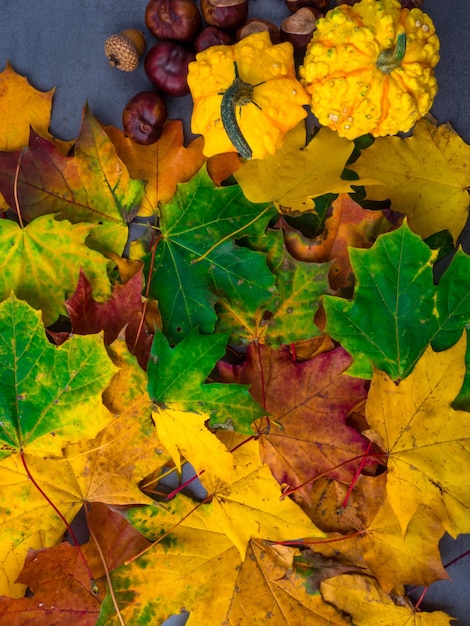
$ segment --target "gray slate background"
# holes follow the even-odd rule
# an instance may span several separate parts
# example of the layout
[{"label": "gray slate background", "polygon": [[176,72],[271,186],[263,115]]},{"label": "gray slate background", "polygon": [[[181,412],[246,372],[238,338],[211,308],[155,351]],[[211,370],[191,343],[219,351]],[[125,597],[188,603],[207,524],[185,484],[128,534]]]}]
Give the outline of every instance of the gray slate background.
[{"label": "gray slate background", "polygon": [[[44,91],[56,87],[50,132],[62,139],[75,139],[80,131],[82,108],[87,100],[94,115],[102,122],[120,127],[122,110],[129,99],[137,92],[151,87],[141,66],[135,73],[127,74],[109,67],[103,51],[104,40],[111,34],[126,28],[134,27],[145,32],[149,48],[155,41],[145,28],[144,17],[147,0],[1,0],[0,23],[0,71],[4,69],[7,59],[18,73],[27,76],[33,86]],[[441,60],[436,71],[439,84],[439,91],[431,111],[440,123],[449,122],[466,142],[470,144],[470,77],[469,48],[470,0],[425,0],[424,8],[434,20],[441,42]],[[460,618],[456,624],[470,626],[470,555],[448,569],[452,581],[434,583],[421,607],[438,608]],[[289,13],[285,7],[284,0],[250,0],[250,17],[263,17],[277,23]],[[470,539],[466,536],[453,541],[449,538],[443,539],[442,546],[444,564],[470,549]],[[188,97],[169,100],[170,117],[187,119],[192,100]],[[466,230],[463,239],[466,250],[470,249],[470,235]],[[188,141],[192,136],[186,122],[185,135]],[[464,473],[470,468],[461,468]]]}]

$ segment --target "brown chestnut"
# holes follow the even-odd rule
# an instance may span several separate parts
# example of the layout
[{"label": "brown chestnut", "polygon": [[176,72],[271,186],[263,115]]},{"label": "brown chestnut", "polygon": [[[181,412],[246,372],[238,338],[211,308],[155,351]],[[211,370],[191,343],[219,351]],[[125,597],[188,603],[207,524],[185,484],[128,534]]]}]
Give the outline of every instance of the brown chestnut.
[{"label": "brown chestnut", "polygon": [[328,5],[329,0],[285,0],[286,5],[291,12],[294,12],[301,8],[306,7],[311,7],[317,9],[323,9]]},{"label": "brown chestnut", "polygon": [[201,8],[202,14],[207,24],[221,28],[227,29],[231,29],[239,27],[246,21],[248,13],[248,0],[201,0]]},{"label": "brown chestnut", "polygon": [[307,7],[303,7],[288,17],[284,19],[281,25],[281,40],[288,41],[296,48],[302,48],[307,46],[316,28],[317,16],[312,8]]},{"label": "brown chestnut", "polygon": [[208,26],[201,31],[197,37],[194,45],[196,52],[200,52],[210,47],[218,45],[231,45],[233,42],[233,38],[230,33],[213,26]]},{"label": "brown chestnut", "polygon": [[421,9],[421,8],[423,4],[423,0],[401,0],[402,8],[406,8],[410,9],[417,8]]},{"label": "brown chestnut", "polygon": [[148,52],[145,58],[144,65],[145,72],[149,80],[162,91],[173,96],[182,96],[189,93],[189,87],[187,82],[188,64],[195,59],[195,53],[181,45],[173,41],[164,40],[156,43]]},{"label": "brown chestnut", "polygon": [[239,28],[237,32],[237,39],[238,41],[254,33],[267,31],[273,44],[277,44],[281,41],[279,28],[271,22],[260,18],[255,18],[248,21]]},{"label": "brown chestnut", "polygon": [[145,91],[136,94],[126,105],[123,112],[122,121],[125,135],[137,143],[144,145],[148,145],[156,142],[160,137],[167,119],[167,108],[162,96],[155,92]]},{"label": "brown chestnut", "polygon": [[202,28],[202,19],[197,6],[194,0],[150,0],[146,8],[145,17],[145,22],[150,32],[159,39],[169,39],[184,42],[188,42],[194,39]]}]

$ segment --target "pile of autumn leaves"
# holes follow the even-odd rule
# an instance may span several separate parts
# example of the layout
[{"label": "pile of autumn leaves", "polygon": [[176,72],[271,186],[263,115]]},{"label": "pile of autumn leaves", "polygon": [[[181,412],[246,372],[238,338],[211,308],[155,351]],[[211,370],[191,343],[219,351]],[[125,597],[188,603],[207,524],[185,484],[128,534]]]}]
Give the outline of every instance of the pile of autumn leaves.
[{"label": "pile of autumn leaves", "polygon": [[[469,258],[460,249],[437,286],[432,271],[440,251],[453,246],[466,221],[469,147],[448,128],[423,119],[409,139],[383,138],[360,151],[328,129],[321,129],[307,145],[303,124],[293,130],[276,156],[243,164],[234,156],[204,160],[199,139],[184,148],[180,122],[169,122],[159,143],[147,147],[132,145],[116,128],[103,128],[87,110],[78,141],[66,145],[47,134],[52,94],[39,93],[9,67],[0,75],[2,111],[16,111],[2,120],[7,134],[0,148],[0,184],[5,219],[0,221],[1,262],[0,295],[1,430],[0,478],[5,496],[0,507],[2,569],[0,611],[11,624],[48,624],[52,618],[78,624],[159,624],[170,615],[188,610],[193,624],[256,623],[372,624],[451,623],[443,612],[416,613],[401,585],[428,585],[447,576],[437,548],[441,535],[469,532],[470,480],[460,471],[470,460],[470,432],[465,325],[470,322],[468,294]],[[84,505],[91,539],[80,549],[60,541],[66,526]],[[153,216],[158,205],[158,219],[123,257],[129,223],[137,216]],[[389,201],[392,210],[368,210],[351,199],[354,192],[362,204]],[[195,496],[186,475],[190,464],[199,475],[199,494]],[[51,325],[60,317],[70,320],[73,335]],[[232,174],[237,182],[220,186]]]}]

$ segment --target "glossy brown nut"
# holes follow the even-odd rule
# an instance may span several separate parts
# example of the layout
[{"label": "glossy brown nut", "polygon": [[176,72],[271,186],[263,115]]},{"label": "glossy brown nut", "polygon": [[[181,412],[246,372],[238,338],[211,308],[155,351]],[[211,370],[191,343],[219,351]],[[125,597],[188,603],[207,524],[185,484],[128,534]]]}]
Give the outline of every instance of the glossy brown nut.
[{"label": "glossy brown nut", "polygon": [[213,26],[208,26],[201,31],[197,37],[194,45],[196,52],[200,52],[210,47],[217,45],[231,45],[233,42],[233,36],[228,32]]},{"label": "glossy brown nut", "polygon": [[189,87],[187,82],[188,66],[191,61],[195,60],[195,53],[181,45],[173,41],[160,41],[151,48],[145,57],[144,66],[145,72],[150,81],[162,91],[173,96],[182,96],[189,93]]},{"label": "glossy brown nut", "polygon": [[410,9],[417,8],[421,9],[423,4],[423,0],[401,0],[402,8],[406,8]]},{"label": "glossy brown nut", "polygon": [[304,48],[309,43],[316,28],[317,16],[314,9],[307,7],[303,7],[288,17],[284,19],[281,25],[281,40],[288,41],[296,48]]},{"label": "glossy brown nut", "polygon": [[210,25],[225,29],[229,29],[238,28],[246,21],[248,13],[248,0],[201,0],[201,11],[206,22]]},{"label": "glossy brown nut", "polygon": [[194,0],[150,0],[146,8],[145,16],[145,20],[147,27],[152,34],[160,39],[169,39],[184,42],[188,42],[195,39],[202,27],[202,17]]},{"label": "glossy brown nut", "polygon": [[126,105],[123,112],[122,122],[125,135],[137,143],[144,145],[148,145],[156,142],[160,137],[167,119],[167,108],[165,102],[161,96],[155,92],[143,91],[135,95]]},{"label": "glossy brown nut", "polygon": [[252,34],[259,32],[268,31],[272,44],[278,44],[281,40],[279,28],[273,23],[263,19],[255,18],[256,19],[249,20],[238,29],[237,34],[237,39],[238,41]]},{"label": "glossy brown nut", "polygon": [[309,7],[317,9],[323,9],[328,5],[329,0],[285,0],[286,5],[290,11],[294,12],[301,8],[305,7]]}]

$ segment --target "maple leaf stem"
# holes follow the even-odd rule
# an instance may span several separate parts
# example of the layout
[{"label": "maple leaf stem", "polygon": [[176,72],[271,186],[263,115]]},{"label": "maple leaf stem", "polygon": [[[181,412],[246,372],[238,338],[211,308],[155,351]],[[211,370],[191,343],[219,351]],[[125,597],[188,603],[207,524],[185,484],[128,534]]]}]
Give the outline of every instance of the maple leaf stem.
[{"label": "maple leaf stem", "polygon": [[226,241],[230,239],[234,238],[240,233],[245,230],[261,218],[265,214],[271,210],[274,204],[271,204],[263,210],[259,215],[255,216],[252,220],[235,231],[231,232],[211,246],[204,254],[197,258],[191,261],[191,265],[198,263],[203,260],[215,249]]},{"label": "maple leaf stem", "polygon": [[16,167],[14,181],[14,186],[13,191],[14,195],[15,207],[21,229],[24,229],[24,225],[19,204],[18,193],[18,184],[19,172],[22,159],[26,151],[27,147],[23,147],[20,153]]},{"label": "maple leaf stem", "polygon": [[173,466],[166,471],[161,474],[157,477],[152,478],[145,482],[143,481],[139,486],[141,490],[145,490],[150,491],[154,489],[162,479],[167,477],[171,475],[175,470]]},{"label": "maple leaf stem", "polygon": [[148,300],[145,300],[143,304],[141,315],[141,319],[140,320],[132,350],[132,353],[135,353],[140,336],[142,331],[146,313]]},{"label": "maple leaf stem", "polygon": [[262,406],[265,411],[266,411],[266,388],[264,372],[263,364],[261,356],[261,350],[259,342],[255,345],[257,346],[257,351],[260,369],[261,384],[262,400]]},{"label": "maple leaf stem", "polygon": [[346,508],[347,504],[355,485],[366,462],[366,460],[370,452],[373,442],[369,441],[368,446],[366,450],[364,458],[361,460],[359,465],[349,487],[341,505],[342,509]]},{"label": "maple leaf stem", "polygon": [[230,449],[231,454],[232,453],[236,450],[244,445],[250,441],[257,438],[257,436],[255,435],[253,435],[251,436],[237,444],[237,445]]},{"label": "maple leaf stem", "polygon": [[151,258],[149,270],[149,274],[145,290],[145,300],[142,308],[142,312],[133,347],[133,353],[135,353],[140,336],[141,335],[146,314],[150,289],[152,275],[153,273],[155,256],[158,243],[162,237],[160,232],[153,240],[151,246]]},{"label": "maple leaf stem", "polygon": [[201,475],[205,472],[204,468],[199,474],[197,474],[191,477],[184,482],[180,484],[177,488],[168,494],[167,497],[168,500],[173,498],[174,497]]},{"label": "maple leaf stem", "polygon": [[464,558],[470,554],[470,550],[467,550],[467,551],[458,556],[442,566],[445,568],[447,568],[457,562],[461,559]]},{"label": "maple leaf stem", "polygon": [[151,244],[151,257],[149,269],[149,275],[145,291],[145,297],[147,298],[149,297],[151,280],[153,272],[156,252],[159,241],[162,239],[161,231],[153,240]]},{"label": "maple leaf stem", "polygon": [[318,540],[310,540],[306,539],[285,541],[274,542],[270,542],[271,544],[276,545],[294,546],[301,545],[312,545],[330,543],[348,540],[355,537],[365,533],[367,529],[363,529],[351,534],[346,535],[336,538],[330,538]]},{"label": "maple leaf stem", "polygon": [[327,476],[333,471],[343,466],[351,463],[357,460],[365,459],[369,456],[370,457],[376,457],[380,458],[387,457],[387,453],[375,453],[371,454],[367,452],[367,453],[356,456],[328,469],[321,473],[294,487],[291,487],[283,491],[282,497],[284,498],[288,496],[297,491],[309,483],[317,480],[323,477]]},{"label": "maple leaf stem", "polygon": [[415,604],[415,607],[414,607],[416,611],[417,611],[421,610],[419,609],[420,605],[424,599],[425,596],[429,588],[430,587],[425,587],[422,592],[419,598]]},{"label": "maple leaf stem", "polygon": [[105,558],[100,545],[96,536],[90,524],[89,525],[88,508],[87,503],[85,503],[85,513],[87,521],[88,529],[97,549],[99,555],[103,565],[110,595],[119,621],[122,626],[126,626],[118,605],[115,595],[109,571]]},{"label": "maple leaf stem", "polygon": [[[470,550],[468,550],[453,559],[442,566],[446,569],[468,555],[470,555]],[[415,605],[415,609],[419,609],[419,606],[423,600],[429,588],[430,587],[425,587],[418,600]],[[418,586],[413,586],[408,589],[408,594],[418,588]]]},{"label": "maple leaf stem", "polygon": [[[166,497],[168,500],[174,497],[191,483],[202,475],[206,470],[202,469],[198,474],[191,477],[184,482],[179,485],[176,489],[169,493]],[[230,451],[232,453],[239,448],[258,436],[253,435],[242,441],[232,448]],[[160,480],[166,475],[164,474],[158,478]]]},{"label": "maple leaf stem", "polygon": [[34,478],[31,473],[25,459],[24,452],[20,450],[19,455],[27,475],[35,487],[38,491],[53,509],[60,518],[66,527],[72,539],[80,557],[86,569],[89,579],[92,592],[96,597],[97,591],[97,587],[92,572],[81,549],[77,538],[68,521],[57,507],[40,486]]}]

